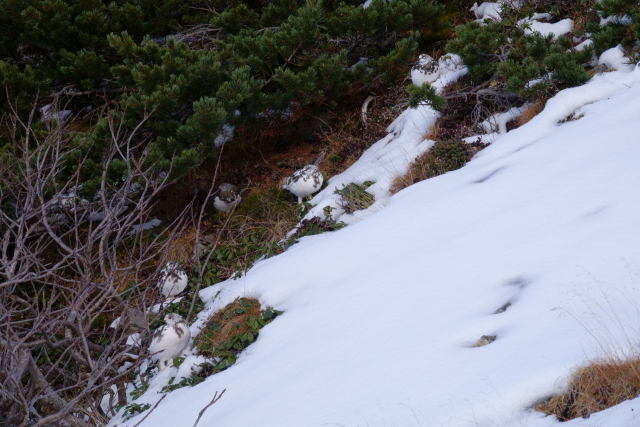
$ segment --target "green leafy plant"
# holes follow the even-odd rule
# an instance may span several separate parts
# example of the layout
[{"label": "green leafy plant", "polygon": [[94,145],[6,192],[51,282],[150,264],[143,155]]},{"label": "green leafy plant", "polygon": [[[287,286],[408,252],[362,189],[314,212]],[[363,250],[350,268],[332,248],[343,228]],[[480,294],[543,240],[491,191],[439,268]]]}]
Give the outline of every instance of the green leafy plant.
[{"label": "green leafy plant", "polygon": [[149,404],[142,404],[132,403],[124,407],[123,414],[124,420],[127,420],[131,418],[137,414],[141,413],[149,409],[151,405]]},{"label": "green leafy plant", "polygon": [[305,236],[317,235],[326,232],[336,231],[346,226],[346,224],[342,222],[337,222],[329,216],[325,216],[325,218],[315,217],[301,221],[295,233],[287,239],[283,246],[286,249],[299,241],[299,239]]},{"label": "green leafy plant", "polygon": [[214,373],[214,365],[210,363],[204,363],[199,365],[200,369],[196,372],[193,372],[189,377],[185,377],[181,378],[179,382],[175,382],[175,377],[171,377],[167,384],[161,390],[161,392],[166,393],[173,391],[180,388],[187,387],[191,387],[203,382],[206,378]]},{"label": "green leafy plant", "polygon": [[149,384],[148,382],[142,382],[139,386],[135,386],[134,390],[131,391],[130,394],[133,400],[137,399],[141,396],[148,390]]},{"label": "green leafy plant", "polygon": [[336,189],[335,193],[340,195],[341,199],[340,203],[342,208],[344,209],[346,213],[353,213],[354,211],[366,209],[372,205],[375,201],[375,196],[365,190],[375,183],[371,181],[367,181],[361,184],[351,183],[340,189]]},{"label": "green leafy plant", "polygon": [[429,83],[424,83],[422,86],[410,85],[407,90],[409,96],[408,101],[408,105],[413,108],[424,104],[432,106],[436,111],[442,111],[446,105],[446,99],[443,97],[438,95],[433,87]]}]

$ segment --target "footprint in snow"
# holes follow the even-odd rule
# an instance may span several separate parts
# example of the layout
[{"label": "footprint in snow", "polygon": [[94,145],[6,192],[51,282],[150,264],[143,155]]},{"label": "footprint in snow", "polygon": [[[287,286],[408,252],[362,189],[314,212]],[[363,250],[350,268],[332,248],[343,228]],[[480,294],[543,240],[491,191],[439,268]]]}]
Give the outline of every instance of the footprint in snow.
[{"label": "footprint in snow", "polygon": [[471,346],[474,348],[482,347],[492,343],[497,339],[497,335],[483,335]]},{"label": "footprint in snow", "polygon": [[506,169],[506,166],[502,166],[492,171],[488,174],[483,177],[477,179],[473,181],[474,184],[478,184],[483,183],[487,181],[496,175],[503,170]]}]

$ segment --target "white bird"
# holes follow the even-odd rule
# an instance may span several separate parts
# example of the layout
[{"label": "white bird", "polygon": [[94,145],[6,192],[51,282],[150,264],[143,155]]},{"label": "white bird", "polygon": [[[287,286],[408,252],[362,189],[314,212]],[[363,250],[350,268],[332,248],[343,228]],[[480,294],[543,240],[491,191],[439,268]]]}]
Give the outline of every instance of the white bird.
[{"label": "white bird", "polygon": [[313,164],[309,164],[294,172],[291,176],[287,178],[285,184],[281,187],[287,190],[294,194],[298,199],[298,203],[302,203],[302,199],[313,194],[319,190],[323,184],[324,178],[318,166],[327,152],[322,152]]},{"label": "white bird", "polygon": [[170,313],[165,316],[166,325],[159,328],[154,332],[152,341],[149,347],[149,350],[153,361],[158,361],[159,370],[172,366],[174,358],[179,356],[187,347],[190,341],[191,334],[187,324],[180,315],[174,313]]},{"label": "white bird", "polygon": [[71,116],[72,112],[71,110],[65,110],[57,111],[53,104],[47,104],[40,109],[43,121],[48,123],[53,121],[60,122],[60,123],[64,122]]},{"label": "white bird", "polygon": [[479,6],[477,2],[469,9],[473,12],[478,21],[482,21],[486,19],[489,19],[497,21],[501,21],[501,9],[505,3],[517,6],[520,2],[513,0],[499,0],[495,2],[482,2]]},{"label": "white bird", "polygon": [[221,212],[226,213],[231,211],[240,203],[241,199],[240,193],[237,186],[229,183],[222,183],[218,188],[216,196],[214,198],[214,202],[213,202],[215,209]]},{"label": "white bird", "polygon": [[171,298],[176,296],[182,292],[187,287],[188,281],[188,275],[178,263],[170,262],[165,265],[160,274],[160,278],[158,284],[162,295],[166,298]]},{"label": "white bird", "polygon": [[411,78],[414,85],[419,87],[426,83],[432,83],[436,81],[440,75],[439,65],[437,61],[428,54],[421,54],[418,59],[418,60],[413,66],[411,70]]},{"label": "white bird", "polygon": [[461,57],[455,54],[447,53],[439,58],[438,63],[438,70],[441,75],[446,72],[456,71],[461,69],[464,67],[464,63]]}]

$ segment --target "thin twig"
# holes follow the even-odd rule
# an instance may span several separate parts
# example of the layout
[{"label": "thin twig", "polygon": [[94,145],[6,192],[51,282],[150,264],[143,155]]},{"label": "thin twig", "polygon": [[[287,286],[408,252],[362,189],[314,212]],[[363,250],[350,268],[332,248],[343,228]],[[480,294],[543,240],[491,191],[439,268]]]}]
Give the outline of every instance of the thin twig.
[{"label": "thin twig", "polygon": [[219,394],[218,395],[218,391],[216,391],[211,401],[204,407],[202,409],[199,413],[197,418],[192,427],[196,427],[205,411],[211,406],[217,402],[222,396],[225,393],[226,389],[222,389],[224,390]]}]

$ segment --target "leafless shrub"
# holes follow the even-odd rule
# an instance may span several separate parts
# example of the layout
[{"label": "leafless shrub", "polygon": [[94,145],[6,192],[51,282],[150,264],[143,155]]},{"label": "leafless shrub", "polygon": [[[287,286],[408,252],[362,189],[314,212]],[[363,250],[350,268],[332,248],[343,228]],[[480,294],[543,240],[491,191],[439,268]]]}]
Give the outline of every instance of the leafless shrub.
[{"label": "leafless shrub", "polygon": [[[182,216],[151,235],[144,230],[157,196],[168,184],[168,175],[157,173],[152,165],[147,164],[142,146],[144,138],[140,131],[149,115],[133,130],[127,130],[121,122],[109,116],[110,146],[102,157],[100,187],[97,195],[82,194],[82,179],[80,171],[62,179],[72,161],[77,172],[87,161],[72,145],[72,134],[59,122],[45,131],[37,127],[35,107],[27,120],[21,120],[16,113],[5,119],[12,158],[0,163],[0,418],[11,425],[100,425],[107,422],[117,405],[126,403],[125,385],[132,380],[147,355],[149,307],[159,301],[156,283],[170,243],[182,226]],[[108,174],[109,167],[115,161],[126,166],[126,176],[115,184]],[[133,329],[140,333],[138,342],[132,342],[130,335]],[[121,319],[117,328],[110,328],[110,322],[117,317]]]}]

